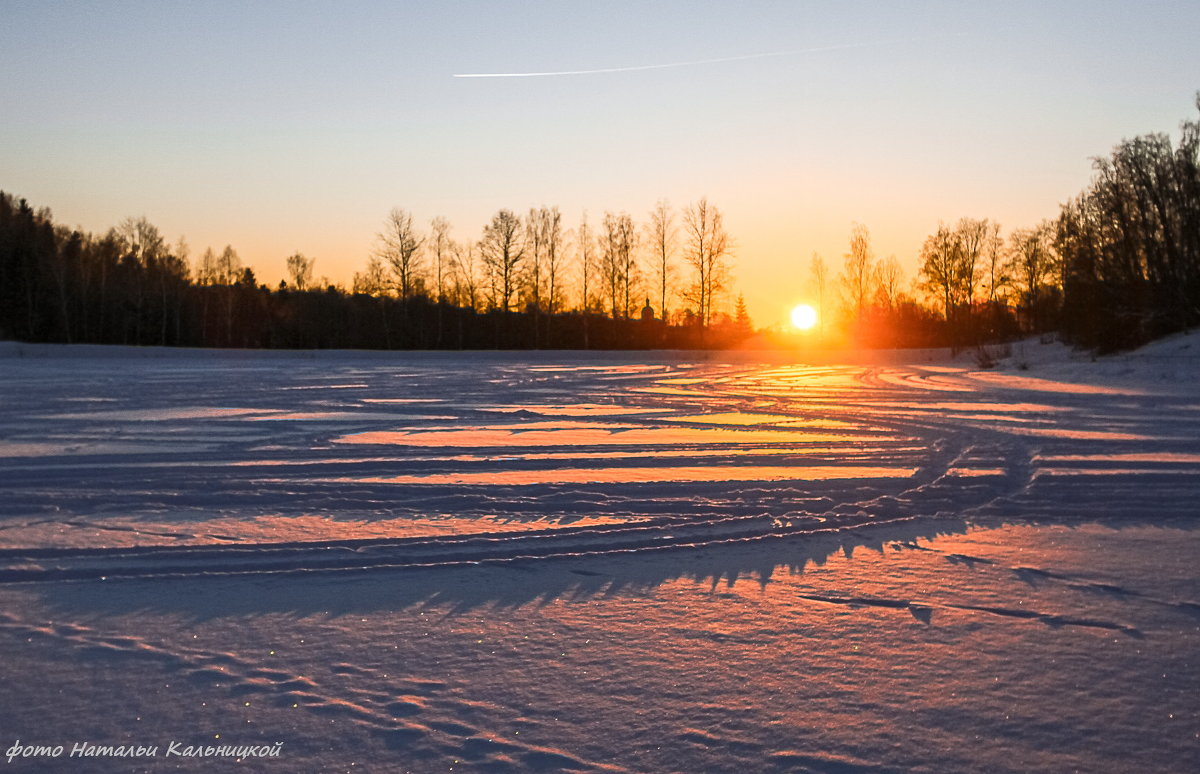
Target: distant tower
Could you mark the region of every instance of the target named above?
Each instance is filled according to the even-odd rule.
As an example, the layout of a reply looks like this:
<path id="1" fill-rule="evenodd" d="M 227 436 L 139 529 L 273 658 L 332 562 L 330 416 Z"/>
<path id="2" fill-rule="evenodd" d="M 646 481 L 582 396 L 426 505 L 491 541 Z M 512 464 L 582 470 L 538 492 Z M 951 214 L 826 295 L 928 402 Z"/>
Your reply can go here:
<path id="1" fill-rule="evenodd" d="M 640 318 L 642 322 L 654 322 L 656 318 L 655 317 L 654 309 L 650 306 L 650 298 L 646 298 L 646 303 L 641 312 Z"/>

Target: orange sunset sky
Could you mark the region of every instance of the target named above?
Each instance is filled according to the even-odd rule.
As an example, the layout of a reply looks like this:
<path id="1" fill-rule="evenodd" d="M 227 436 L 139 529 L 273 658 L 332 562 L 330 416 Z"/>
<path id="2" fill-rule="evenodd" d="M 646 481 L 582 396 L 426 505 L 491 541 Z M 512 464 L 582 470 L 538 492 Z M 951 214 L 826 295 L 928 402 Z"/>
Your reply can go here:
<path id="1" fill-rule="evenodd" d="M 147 216 L 171 242 L 185 235 L 193 254 L 231 244 L 266 284 L 283 278 L 285 257 L 297 250 L 316 258 L 315 274 L 346 285 L 363 266 L 390 207 L 407 208 L 422 225 L 437 215 L 450 219 L 456 240 L 474 239 L 495 210 L 556 204 L 572 227 L 586 209 L 595 223 L 606 210 L 627 211 L 641 221 L 661 197 L 678 208 L 705 195 L 722 210 L 737 247 L 733 278 L 757 325 L 784 324 L 793 305 L 806 299 L 807 264 L 814 250 L 838 268 L 854 221 L 869 227 L 877 257 L 895 254 L 911 277 L 922 241 L 944 219 L 994 217 L 1007 231 L 1051 216 L 1089 181 L 1090 157 L 1105 155 L 1122 137 L 1172 131 L 1192 113 L 1200 78 L 1200 3 L 1125 2 L 353 3 L 44 3 L 6 2 L 0 54 L 6 76 L 0 83 L 0 188 L 52 209 L 59 222 L 99 232 L 129 216 Z"/>

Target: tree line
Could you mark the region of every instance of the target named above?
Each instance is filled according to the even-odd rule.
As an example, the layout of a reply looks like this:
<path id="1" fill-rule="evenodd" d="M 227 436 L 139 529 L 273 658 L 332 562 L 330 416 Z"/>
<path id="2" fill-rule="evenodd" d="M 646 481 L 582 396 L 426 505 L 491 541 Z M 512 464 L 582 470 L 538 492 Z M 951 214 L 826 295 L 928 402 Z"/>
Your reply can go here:
<path id="1" fill-rule="evenodd" d="M 219 251 L 208 248 L 193 260 L 184 238 L 171 245 L 146 218 L 129 218 L 100 236 L 56 225 L 50 212 L 0 191 L 0 336 L 32 341 L 179 346 L 297 348 L 684 348 L 733 346 L 753 330 L 740 298 L 734 315 L 723 312 L 733 248 L 719 209 L 704 198 L 677 213 L 662 200 L 642 226 L 627 213 L 607 212 L 598 224 L 589 224 L 586 213 L 576 229 L 566 229 L 558 207 L 531 208 L 523 218 L 507 208 L 496 213 L 476 240 L 455 240 L 450 222 L 439 216 L 422 230 L 409 212 L 398 208 L 388 213 L 372 254 L 349 290 L 314 276 L 315 260 L 299 252 L 286 258 L 288 277 L 273 288 L 262 285 L 230 245 Z"/>
<path id="2" fill-rule="evenodd" d="M 377 238 L 378 246 L 364 270 L 354 276 L 353 291 L 374 296 L 393 295 L 402 300 L 423 296 L 435 302 L 482 311 L 522 312 L 554 316 L 568 310 L 586 314 L 602 313 L 615 320 L 639 317 L 646 307 L 657 308 L 658 319 L 679 325 L 690 324 L 705 328 L 721 320 L 718 302 L 728 289 L 732 245 L 719 209 L 703 198 L 677 214 L 666 201 L 659 201 L 641 226 L 626 212 L 607 212 L 597 224 L 589 224 L 586 212 L 576 228 L 568 230 L 558 207 L 532 207 L 524 217 L 506 208 L 496 212 L 477 239 L 455 240 L 449 221 L 438 216 L 423 231 L 408 211 L 393 208 Z M 691 274 L 680 281 L 680 260 Z"/>
<path id="3" fill-rule="evenodd" d="M 833 278 L 823 257 L 814 254 L 808 268 L 810 290 L 826 320 L 845 338 L 871 346 L 968 346 L 1005 341 L 1023 335 L 1056 331 L 1069 343 L 1104 351 L 1130 347 L 1200 323 L 1200 120 L 1183 121 L 1178 146 L 1165 134 L 1151 134 L 1120 142 L 1108 157 L 1094 159 L 1095 175 L 1086 189 L 1063 205 L 1057 217 L 1003 234 L 1000 224 L 990 219 L 963 218 L 952 224 L 943 223 L 923 241 L 915 279 L 906 284 L 894 255 L 877 261 L 865 226 L 854 225 L 840 274 Z"/>
<path id="4" fill-rule="evenodd" d="M 0 191 L 0 336 L 42 341 L 228 347 L 351 348 L 680 348 L 736 346 L 752 338 L 753 328 L 740 296 L 730 311 L 733 243 L 717 207 L 704 198 L 677 211 L 661 200 L 640 224 L 627 212 L 607 212 L 593 222 L 585 215 L 570 229 L 557 206 L 498 211 L 474 238 L 457 238 L 448 220 L 436 217 L 424 227 L 399 207 L 388 213 L 369 258 L 349 290 L 314 277 L 315 260 L 300 253 L 287 257 L 288 278 L 272 289 L 261 284 L 232 247 L 205 251 L 193 261 L 185 239 L 170 245 L 146 218 L 127 219 L 99 237 L 54 224 L 51 214 Z M 807 265 L 808 287 L 822 320 L 814 339 L 880 347 L 971 346 L 1057 330 L 1067 341 L 1100 350 L 1126 347 L 1200 323 L 1200 120 L 1183 121 L 1177 146 L 1163 133 L 1122 141 L 1107 158 L 1096 158 L 1090 186 L 1063 205 L 1057 217 L 1005 233 L 995 220 L 968 218 L 940 224 L 919 249 L 917 276 L 907 281 L 896 257 L 877 258 L 866 226 L 854 224 L 839 272 L 814 253 Z M 759 336 L 750 343 L 772 345 L 772 336 Z"/>

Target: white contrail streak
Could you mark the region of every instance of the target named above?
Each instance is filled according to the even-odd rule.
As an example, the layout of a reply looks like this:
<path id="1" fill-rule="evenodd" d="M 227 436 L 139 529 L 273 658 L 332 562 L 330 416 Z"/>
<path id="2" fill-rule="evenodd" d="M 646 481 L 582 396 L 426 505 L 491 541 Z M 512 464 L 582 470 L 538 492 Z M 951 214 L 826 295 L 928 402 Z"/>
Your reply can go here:
<path id="1" fill-rule="evenodd" d="M 706 59 L 668 63 L 591 69 L 537 72 L 487 73 L 468 73 L 452 74 L 456 78 L 522 78 L 571 76 L 656 70 L 769 58 L 783 57 L 809 53 L 870 47 L 881 45 L 877 43 L 861 43 L 819 47 Z"/>

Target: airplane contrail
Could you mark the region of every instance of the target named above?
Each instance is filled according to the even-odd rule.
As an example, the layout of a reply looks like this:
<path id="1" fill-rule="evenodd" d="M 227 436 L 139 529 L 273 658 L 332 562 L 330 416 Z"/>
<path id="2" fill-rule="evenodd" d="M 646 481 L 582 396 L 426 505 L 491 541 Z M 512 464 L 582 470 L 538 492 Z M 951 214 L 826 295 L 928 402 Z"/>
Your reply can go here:
<path id="1" fill-rule="evenodd" d="M 522 78 L 571 76 L 656 70 L 769 58 L 773 58 L 828 51 L 873 47 L 886 44 L 874 43 L 861 43 L 819 47 L 696 60 L 678 62 L 592 69 L 536 72 L 483 73 L 465 73 L 453 74 L 453 78 Z"/>

